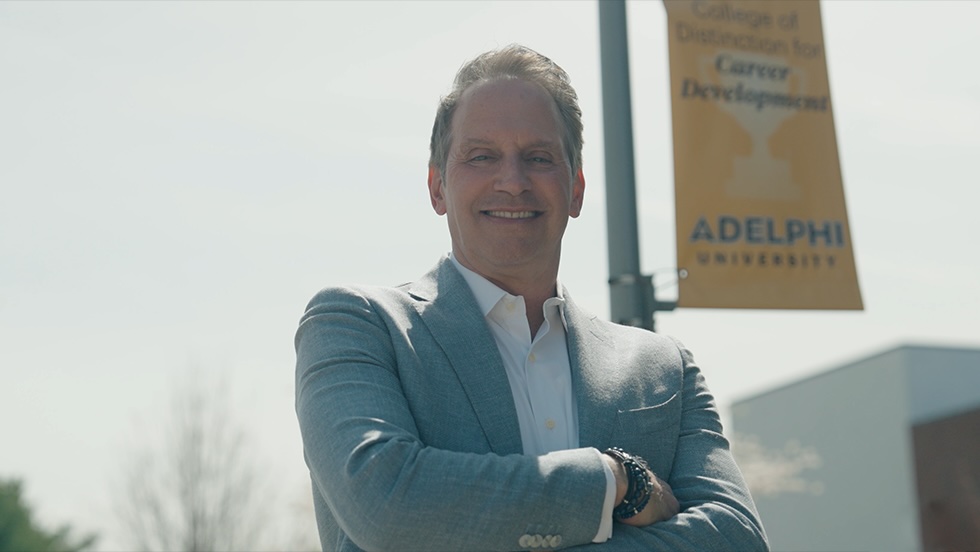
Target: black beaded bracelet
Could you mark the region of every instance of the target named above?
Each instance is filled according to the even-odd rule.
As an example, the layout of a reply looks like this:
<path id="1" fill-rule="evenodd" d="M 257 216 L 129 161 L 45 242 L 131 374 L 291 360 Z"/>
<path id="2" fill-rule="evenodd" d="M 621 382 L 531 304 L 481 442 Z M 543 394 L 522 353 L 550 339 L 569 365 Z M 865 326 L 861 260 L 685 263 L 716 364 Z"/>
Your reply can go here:
<path id="1" fill-rule="evenodd" d="M 627 491 L 621 503 L 613 509 L 614 517 L 621 520 L 631 518 L 644 509 L 648 503 L 653 491 L 653 484 L 648 472 L 648 465 L 641 457 L 629 454 L 622 449 L 617 447 L 606 449 L 605 453 L 613 457 L 623 466 L 627 476 L 628 486 Z"/>

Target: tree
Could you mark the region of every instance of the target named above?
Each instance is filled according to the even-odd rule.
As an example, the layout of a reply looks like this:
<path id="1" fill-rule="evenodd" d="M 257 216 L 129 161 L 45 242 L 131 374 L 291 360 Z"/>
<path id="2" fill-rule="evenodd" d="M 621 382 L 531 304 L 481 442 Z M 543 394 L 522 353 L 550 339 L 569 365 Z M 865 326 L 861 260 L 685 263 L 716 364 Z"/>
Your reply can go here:
<path id="1" fill-rule="evenodd" d="M 227 385 L 214 385 L 211 390 L 197 379 L 174 392 L 166 427 L 157 440 L 141 447 L 123 464 L 121 490 L 116 495 L 116 512 L 133 548 L 148 552 L 159 551 L 212 552 L 257 550 L 269 517 L 263 510 L 271 504 L 269 493 L 260 483 L 258 467 L 243 429 L 235 420 L 228 401 Z"/>
<path id="2" fill-rule="evenodd" d="M 0 480 L 0 552 L 81 552 L 90 549 L 97 538 L 91 535 L 77 539 L 71 535 L 70 527 L 66 525 L 52 532 L 39 527 L 35 521 L 30 506 L 25 503 L 22 494 L 22 481 L 15 479 L 13 480 Z"/>

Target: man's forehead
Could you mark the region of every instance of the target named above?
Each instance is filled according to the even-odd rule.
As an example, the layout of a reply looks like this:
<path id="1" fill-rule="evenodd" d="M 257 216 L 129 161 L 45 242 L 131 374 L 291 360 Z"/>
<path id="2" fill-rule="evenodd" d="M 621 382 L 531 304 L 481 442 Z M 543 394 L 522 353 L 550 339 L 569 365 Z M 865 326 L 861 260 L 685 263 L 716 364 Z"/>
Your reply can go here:
<path id="1" fill-rule="evenodd" d="M 557 107 L 554 100 L 544 87 L 537 83 L 519 79 L 498 79 L 473 85 L 463 93 L 451 122 L 454 145 L 458 148 L 493 144 L 502 139 L 512 140 L 517 139 L 523 147 L 548 147 L 560 148 L 562 143 L 561 125 Z"/>
<path id="2" fill-rule="evenodd" d="M 501 114 L 516 113 L 528 110 L 546 110 L 556 117 L 558 113 L 557 104 L 551 95 L 541 84 L 521 79 L 498 78 L 473 84 L 462 93 L 456 108 L 457 113 L 461 111 L 492 111 Z"/>

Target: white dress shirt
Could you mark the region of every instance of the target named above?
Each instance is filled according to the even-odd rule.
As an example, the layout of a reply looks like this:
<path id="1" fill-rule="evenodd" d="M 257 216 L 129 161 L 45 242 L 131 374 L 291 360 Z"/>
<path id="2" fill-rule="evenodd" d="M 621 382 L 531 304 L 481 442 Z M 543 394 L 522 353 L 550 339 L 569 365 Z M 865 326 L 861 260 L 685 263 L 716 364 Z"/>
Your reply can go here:
<path id="1" fill-rule="evenodd" d="M 557 284 L 557 296 L 547 299 L 543 306 L 544 322 L 532 339 L 526 312 L 524 297 L 511 295 L 480 275 L 463 266 L 454 256 L 450 255 L 452 262 L 460 272 L 475 295 L 478 304 L 487 321 L 501 355 L 511 388 L 517 412 L 524 454 L 535 456 L 579 447 L 577 410 L 572 385 L 566 337 L 567 326 L 564 315 L 565 301 L 561 293 L 561 286 Z M 607 488 L 599 530 L 593 542 L 604 542 L 612 535 L 612 514 L 615 498 L 615 476 L 604 461 Z"/>

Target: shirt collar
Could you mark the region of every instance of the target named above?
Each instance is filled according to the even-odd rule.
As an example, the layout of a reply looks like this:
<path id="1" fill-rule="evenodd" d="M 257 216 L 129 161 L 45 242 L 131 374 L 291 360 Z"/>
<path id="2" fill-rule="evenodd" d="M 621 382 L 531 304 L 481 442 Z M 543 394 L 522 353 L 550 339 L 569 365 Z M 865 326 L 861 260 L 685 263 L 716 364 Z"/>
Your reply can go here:
<path id="1" fill-rule="evenodd" d="M 491 282 L 482 276 L 464 266 L 450 252 L 450 259 L 469 286 L 475 297 L 483 315 L 487 316 L 492 309 L 507 293 Z"/>
<path id="2" fill-rule="evenodd" d="M 481 275 L 463 266 L 451 252 L 449 258 L 469 285 L 485 318 L 498 302 L 505 296 L 513 296 L 500 288 Z M 556 280 L 556 297 L 546 301 L 545 308 L 556 304 L 563 326 L 567 327 L 564 312 L 565 303 L 560 282 Z"/>

